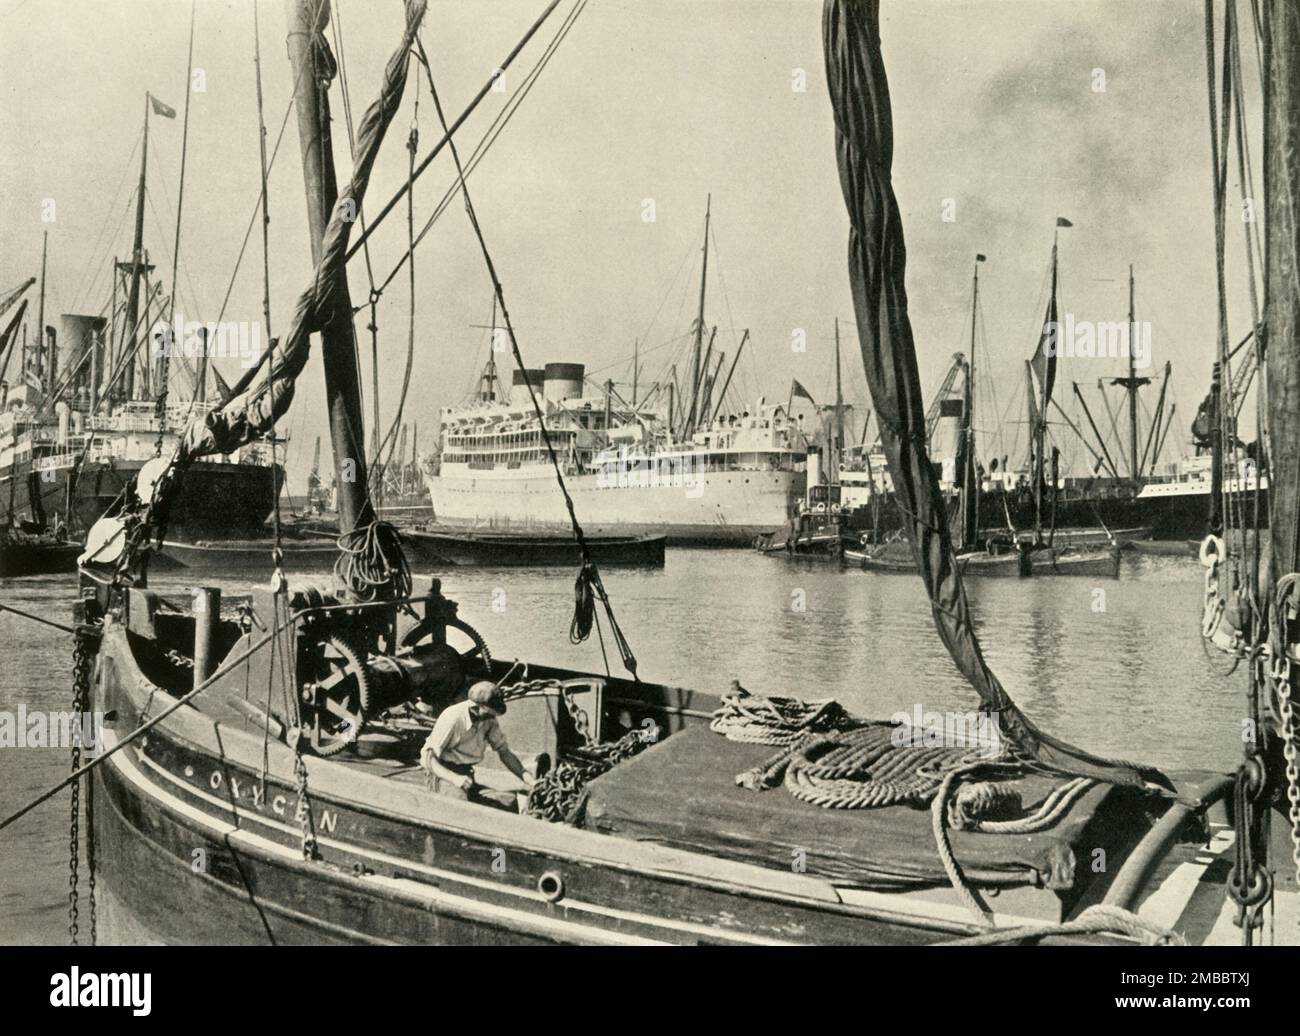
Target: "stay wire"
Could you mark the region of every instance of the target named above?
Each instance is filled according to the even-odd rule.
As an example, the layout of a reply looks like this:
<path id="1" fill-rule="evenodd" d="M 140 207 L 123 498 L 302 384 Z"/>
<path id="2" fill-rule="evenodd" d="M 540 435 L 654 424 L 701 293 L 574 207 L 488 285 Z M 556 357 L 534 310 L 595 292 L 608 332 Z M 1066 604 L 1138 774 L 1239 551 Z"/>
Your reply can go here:
<path id="1" fill-rule="evenodd" d="M 535 391 L 531 383 L 525 380 L 529 394 L 569 517 L 582 559 L 582 566 L 575 582 L 575 612 L 570 631 L 570 642 L 579 643 L 589 637 L 594 617 L 594 601 L 598 598 L 610 621 L 611 633 L 626 669 L 638 682 L 636 658 L 619 625 L 597 569 L 593 561 L 570 494 L 565 483 L 561 467 Z M 458 149 L 449 136 L 449 142 L 469 220 L 479 244 L 509 338 L 517 368 L 522 371 L 526 368 L 504 296 L 504 292 L 469 194 Z M 432 100 L 443 130 L 447 134 L 447 124 L 433 78 L 431 66 L 418 35 L 416 45 L 427 75 Z"/>

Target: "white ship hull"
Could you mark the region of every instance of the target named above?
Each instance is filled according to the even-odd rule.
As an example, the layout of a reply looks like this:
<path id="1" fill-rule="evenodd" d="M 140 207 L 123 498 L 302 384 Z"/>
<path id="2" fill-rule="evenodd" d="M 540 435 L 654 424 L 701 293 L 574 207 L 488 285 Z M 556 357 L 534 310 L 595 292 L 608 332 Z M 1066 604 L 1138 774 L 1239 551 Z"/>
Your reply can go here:
<path id="1" fill-rule="evenodd" d="M 750 545 L 757 534 L 779 527 L 788 519 L 792 502 L 803 497 L 805 474 L 799 471 L 736 470 L 699 475 L 689 488 L 678 485 L 643 485 L 609 486 L 596 474 L 570 475 L 565 478 L 580 525 L 587 534 L 664 534 L 674 544 Z M 426 476 L 437 523 L 446 525 L 490 528 L 500 531 L 569 532 L 568 513 L 551 468 L 538 466 L 527 470 L 487 470 Z"/>

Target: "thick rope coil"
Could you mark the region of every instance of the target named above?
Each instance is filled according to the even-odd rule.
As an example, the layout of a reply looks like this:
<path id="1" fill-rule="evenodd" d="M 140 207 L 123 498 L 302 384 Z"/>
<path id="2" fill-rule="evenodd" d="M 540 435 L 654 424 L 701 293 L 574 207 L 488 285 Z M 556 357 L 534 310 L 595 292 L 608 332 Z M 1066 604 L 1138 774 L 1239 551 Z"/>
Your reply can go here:
<path id="1" fill-rule="evenodd" d="M 732 693 L 722 697 L 722 706 L 714 712 L 709 728 L 731 741 L 789 746 L 799 743 L 810 733 L 847 729 L 862 724 L 832 699 L 809 701 L 792 698 L 752 695 L 734 681 Z"/>
<path id="2" fill-rule="evenodd" d="M 947 824 L 955 829 L 1007 834 L 1035 833 L 1053 826 L 1063 817 L 1080 797 L 1099 782 L 1089 778 L 1078 777 L 1056 786 L 1031 815 L 1021 815 L 1022 803 L 1020 794 L 1012 785 L 992 782 L 974 782 L 957 788 L 947 807 Z"/>
<path id="3" fill-rule="evenodd" d="M 853 730 L 809 738 L 790 752 L 784 775 L 784 787 L 796 798 L 824 808 L 857 809 L 896 805 L 924 806 L 933 798 L 947 773 L 988 758 L 984 747 L 916 746 L 895 744 L 896 725 L 878 724 Z"/>
<path id="4" fill-rule="evenodd" d="M 1176 932 L 1162 928 L 1125 909 L 1112 905 L 1098 904 L 1086 908 L 1075 920 L 1052 925 L 1005 928 L 945 942 L 940 945 L 963 946 L 985 946 L 1002 945 L 1039 940 L 1049 936 L 1080 934 L 1115 934 L 1130 937 L 1147 946 L 1186 946 L 1186 939 Z"/>

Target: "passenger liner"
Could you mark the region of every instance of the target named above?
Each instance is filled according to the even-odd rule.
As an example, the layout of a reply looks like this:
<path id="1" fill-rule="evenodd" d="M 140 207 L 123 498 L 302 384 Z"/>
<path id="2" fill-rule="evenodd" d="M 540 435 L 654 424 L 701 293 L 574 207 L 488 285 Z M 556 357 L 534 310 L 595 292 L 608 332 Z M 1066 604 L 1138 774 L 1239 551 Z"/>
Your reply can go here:
<path id="1" fill-rule="evenodd" d="M 749 545 L 756 534 L 782 524 L 804 492 L 806 453 L 802 431 L 783 406 L 763 402 L 737 414 L 716 414 L 681 441 L 671 433 L 667 406 L 627 405 L 609 385 L 592 395 L 584 389 L 584 366 L 576 363 L 550 363 L 542 370 L 515 371 L 508 399 L 503 397 L 490 361 L 477 398 L 471 405 L 443 408 L 440 452 L 425 474 L 437 523 L 509 531 L 568 532 L 570 524 L 529 391 L 535 391 L 580 524 L 591 534 L 662 534 L 676 544 Z"/>

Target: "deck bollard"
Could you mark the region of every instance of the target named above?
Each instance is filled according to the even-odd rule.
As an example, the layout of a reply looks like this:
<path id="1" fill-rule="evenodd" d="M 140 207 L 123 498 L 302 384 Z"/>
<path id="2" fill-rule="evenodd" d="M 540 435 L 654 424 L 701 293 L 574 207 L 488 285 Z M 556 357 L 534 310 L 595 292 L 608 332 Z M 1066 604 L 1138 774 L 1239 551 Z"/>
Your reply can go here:
<path id="1" fill-rule="evenodd" d="M 221 589 L 210 587 L 195 587 L 192 591 L 192 612 L 194 619 L 193 686 L 197 688 L 213 672 L 213 645 L 215 633 L 220 617 Z"/>

